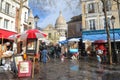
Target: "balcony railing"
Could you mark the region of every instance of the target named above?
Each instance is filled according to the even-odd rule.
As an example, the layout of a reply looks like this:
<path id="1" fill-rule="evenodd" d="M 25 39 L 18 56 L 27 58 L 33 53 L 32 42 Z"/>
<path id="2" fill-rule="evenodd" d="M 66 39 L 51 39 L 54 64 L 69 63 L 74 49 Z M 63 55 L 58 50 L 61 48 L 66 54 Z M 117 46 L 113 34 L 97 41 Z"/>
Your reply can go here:
<path id="1" fill-rule="evenodd" d="M 91 10 L 89 10 L 88 13 L 95 13 L 95 10 L 93 9 Z"/>
<path id="2" fill-rule="evenodd" d="M 86 17 L 97 17 L 98 13 L 88 13 L 87 12 Z"/>

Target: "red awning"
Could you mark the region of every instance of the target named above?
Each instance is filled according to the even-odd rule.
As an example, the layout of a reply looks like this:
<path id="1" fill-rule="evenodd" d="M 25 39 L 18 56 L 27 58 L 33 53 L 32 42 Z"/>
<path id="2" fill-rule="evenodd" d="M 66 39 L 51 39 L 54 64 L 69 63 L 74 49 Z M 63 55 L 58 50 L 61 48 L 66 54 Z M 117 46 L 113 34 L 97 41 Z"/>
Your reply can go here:
<path id="1" fill-rule="evenodd" d="M 8 37 L 14 34 L 17 34 L 17 32 L 15 32 L 3 29 L 0 29 L 0 38 L 8 39 Z"/>

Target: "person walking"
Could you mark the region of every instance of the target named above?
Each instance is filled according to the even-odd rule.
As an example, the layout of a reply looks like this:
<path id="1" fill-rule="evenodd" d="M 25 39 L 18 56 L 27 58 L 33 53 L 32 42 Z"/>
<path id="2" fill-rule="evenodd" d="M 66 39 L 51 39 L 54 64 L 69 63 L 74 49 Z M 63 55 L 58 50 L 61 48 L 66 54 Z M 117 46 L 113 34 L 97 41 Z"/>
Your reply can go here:
<path id="1" fill-rule="evenodd" d="M 42 53 L 42 62 L 45 63 L 49 60 L 50 60 L 50 59 L 48 55 L 47 47 L 45 45 L 44 47 L 41 53 Z"/>

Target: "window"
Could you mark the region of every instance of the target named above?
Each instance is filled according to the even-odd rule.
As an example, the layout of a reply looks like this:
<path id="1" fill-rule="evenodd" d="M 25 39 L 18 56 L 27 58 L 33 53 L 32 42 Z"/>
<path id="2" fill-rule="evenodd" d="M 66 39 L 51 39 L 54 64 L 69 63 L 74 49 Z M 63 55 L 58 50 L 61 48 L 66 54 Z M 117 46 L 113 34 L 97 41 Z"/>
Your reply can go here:
<path id="1" fill-rule="evenodd" d="M 1 26 L 2 19 L 0 17 L 0 24 Z"/>
<path id="2" fill-rule="evenodd" d="M 95 27 L 95 19 L 91 19 L 93 20 L 89 20 L 89 26 L 90 30 L 96 30 Z"/>
<path id="3" fill-rule="evenodd" d="M 8 23 L 9 21 L 5 19 L 4 22 L 4 28 L 8 29 L 6 28 L 8 28 Z"/>
<path id="4" fill-rule="evenodd" d="M 29 25 L 31 25 L 31 22 L 29 22 Z"/>
<path id="5" fill-rule="evenodd" d="M 109 0 L 107 0 L 106 5 L 106 9 L 107 11 L 111 11 L 111 1 Z"/>
<path id="6" fill-rule="evenodd" d="M 110 21 L 111 21 L 109 17 L 107 18 L 108 22 L 108 24 L 109 30 L 111 28 L 110 25 Z M 106 21 L 105 23 L 105 17 L 104 19 L 104 30 L 106 27 L 106 23 L 105 25 Z"/>
<path id="7" fill-rule="evenodd" d="M 51 33 L 50 34 L 49 32 L 48 37 L 51 38 Z"/>
<path id="8" fill-rule="evenodd" d="M 108 24 L 109 30 L 111 27 L 110 26 L 110 22 L 111 20 L 108 16 Z"/>
<path id="9" fill-rule="evenodd" d="M 94 13 L 95 12 L 94 3 L 90 3 L 89 5 L 88 3 L 88 13 Z"/>
<path id="10" fill-rule="evenodd" d="M 27 20 L 26 17 L 27 19 L 27 12 L 25 12 L 24 17 L 24 22 L 28 21 Z"/>
<path id="11" fill-rule="evenodd" d="M 9 14 L 9 12 L 10 4 L 6 3 L 5 8 L 5 13 L 8 14 Z"/>

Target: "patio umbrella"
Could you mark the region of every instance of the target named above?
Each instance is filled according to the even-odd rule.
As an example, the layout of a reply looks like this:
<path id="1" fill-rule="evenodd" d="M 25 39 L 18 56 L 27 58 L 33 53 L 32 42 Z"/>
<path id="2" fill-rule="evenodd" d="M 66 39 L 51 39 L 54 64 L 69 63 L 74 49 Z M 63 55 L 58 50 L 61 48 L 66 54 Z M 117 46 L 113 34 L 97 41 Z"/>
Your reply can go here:
<path id="1" fill-rule="evenodd" d="M 20 37 L 20 34 L 15 34 L 8 36 L 8 39 L 14 40 Z"/>
<path id="2" fill-rule="evenodd" d="M 106 40 L 95 40 L 94 42 L 95 44 L 100 43 L 106 43 Z"/>
<path id="3" fill-rule="evenodd" d="M 74 41 L 79 42 L 80 40 L 79 39 L 81 38 L 72 38 L 67 41 L 71 42 Z"/>
<path id="4" fill-rule="evenodd" d="M 44 38 L 48 35 L 46 34 L 41 31 L 37 29 L 30 29 L 26 31 L 21 34 L 20 37 L 22 39 L 33 39 Z"/>

